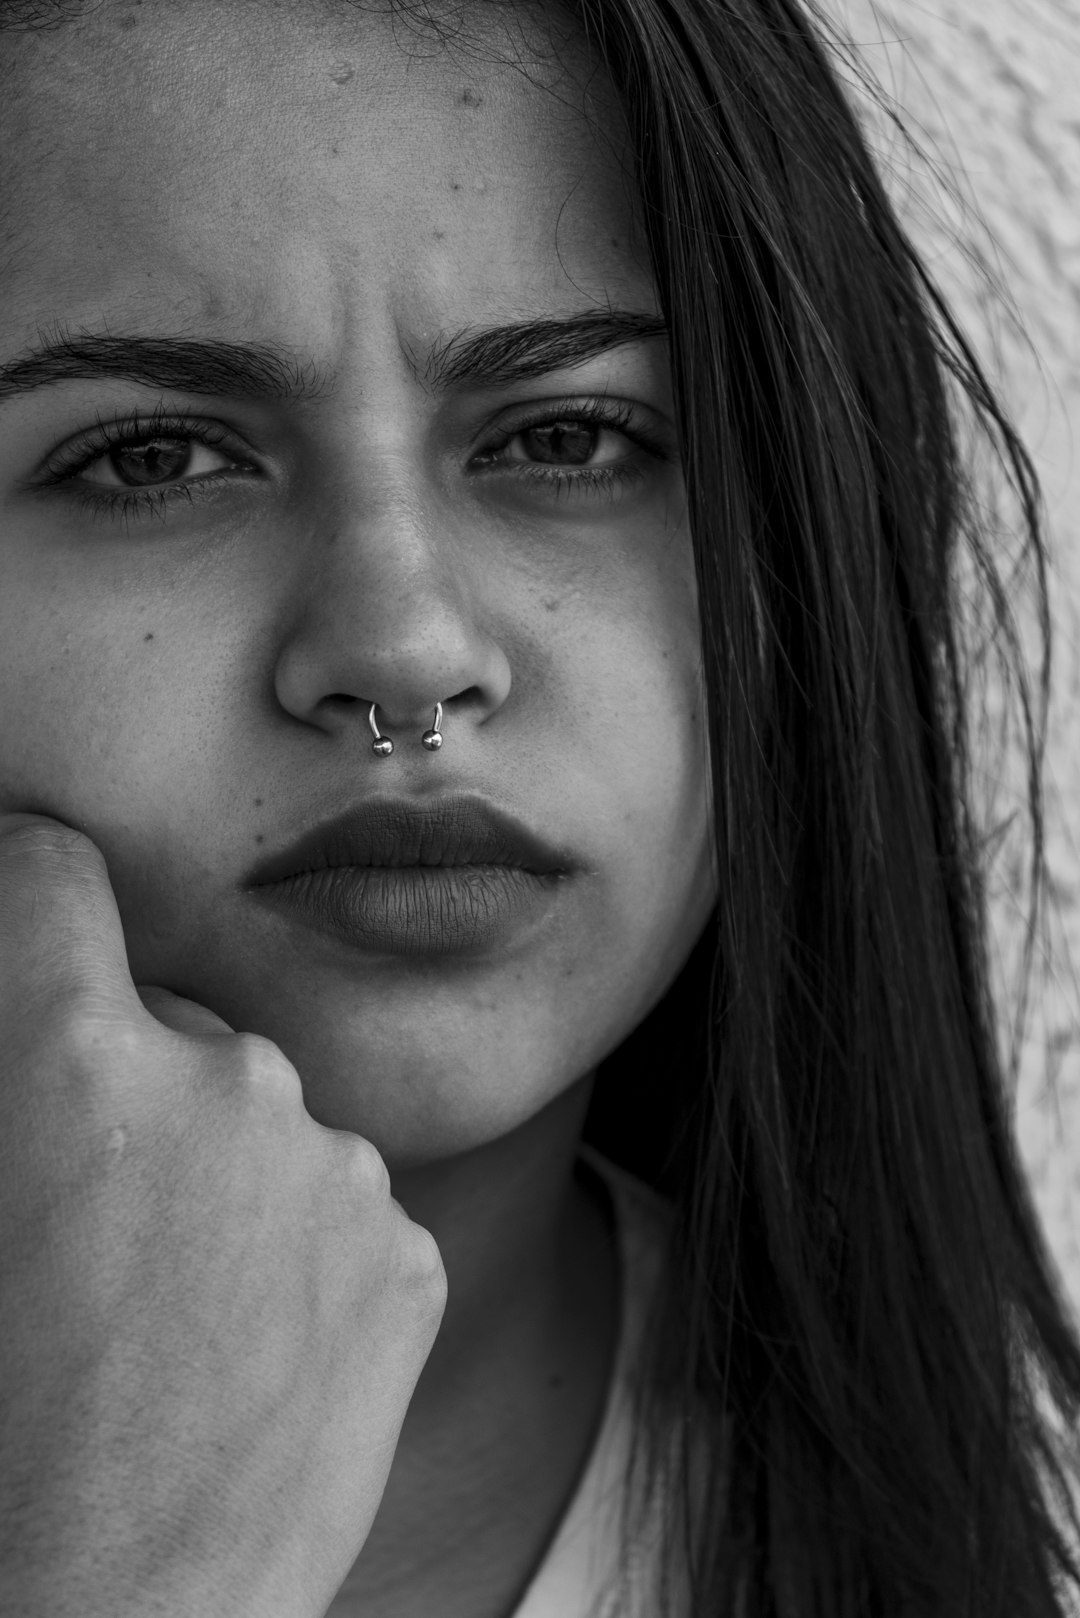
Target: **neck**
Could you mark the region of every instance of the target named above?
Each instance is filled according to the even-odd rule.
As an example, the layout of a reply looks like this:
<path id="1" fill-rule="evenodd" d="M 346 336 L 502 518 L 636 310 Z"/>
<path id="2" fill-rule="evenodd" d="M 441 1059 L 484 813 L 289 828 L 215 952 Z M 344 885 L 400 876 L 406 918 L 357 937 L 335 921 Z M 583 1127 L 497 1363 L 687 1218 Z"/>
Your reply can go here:
<path id="1" fill-rule="evenodd" d="M 411 1218 L 429 1230 L 437 1241 L 448 1278 L 448 1299 L 441 1327 L 416 1397 L 434 1396 L 442 1380 L 442 1369 L 491 1341 L 528 1300 L 534 1301 L 556 1278 L 561 1266 L 560 1250 L 568 1222 L 575 1223 L 581 1195 L 573 1171 L 591 1088 L 591 1075 L 570 1088 L 517 1130 L 471 1151 L 419 1168 L 393 1174 L 393 1192 Z"/>
<path id="2" fill-rule="evenodd" d="M 420 1610 L 482 1618 L 511 1611 L 573 1491 L 602 1413 L 615 1344 L 618 1278 L 608 1209 L 574 1167 L 590 1086 L 585 1079 L 511 1135 L 440 1164 L 393 1174 L 394 1193 L 409 1215 L 435 1235 L 448 1276 L 448 1300 L 442 1326 L 407 1413 L 384 1498 L 371 1536 L 331 1613 L 393 1618 Z"/>

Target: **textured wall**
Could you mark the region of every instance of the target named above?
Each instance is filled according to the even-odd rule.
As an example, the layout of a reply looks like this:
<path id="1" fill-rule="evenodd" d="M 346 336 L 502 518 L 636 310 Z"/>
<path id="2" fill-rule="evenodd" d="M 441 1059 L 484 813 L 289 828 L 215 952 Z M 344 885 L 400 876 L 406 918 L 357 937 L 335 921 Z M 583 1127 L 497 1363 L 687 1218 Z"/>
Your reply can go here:
<path id="1" fill-rule="evenodd" d="M 1051 561 L 1050 587 L 1054 653 L 1046 770 L 1048 859 L 1053 903 L 1034 963 L 1029 1031 L 1023 1045 L 1016 1105 L 1016 1130 L 1048 1237 L 1075 1309 L 1080 1316 L 1080 442 L 1080 0 L 821 0 L 932 158 L 946 170 L 959 200 L 934 178 L 931 164 L 913 157 L 877 112 L 865 114 L 900 212 L 1000 388 L 1036 462 L 1046 497 Z M 992 868 L 992 918 L 998 962 L 1003 1048 L 1007 1048 L 1023 941 L 1024 841 L 1006 837 Z M 990 822 L 1005 817 L 1024 792 L 1018 734 L 996 756 L 1005 760 Z M 1004 299 L 991 296 L 956 241 L 957 235 L 982 255 L 1004 288 Z M 1016 600 L 1034 674 L 1033 616 L 1019 591 Z M 985 772 L 996 762 L 991 743 L 978 750 Z M 991 712 L 1002 706 L 1001 688 L 990 685 Z"/>

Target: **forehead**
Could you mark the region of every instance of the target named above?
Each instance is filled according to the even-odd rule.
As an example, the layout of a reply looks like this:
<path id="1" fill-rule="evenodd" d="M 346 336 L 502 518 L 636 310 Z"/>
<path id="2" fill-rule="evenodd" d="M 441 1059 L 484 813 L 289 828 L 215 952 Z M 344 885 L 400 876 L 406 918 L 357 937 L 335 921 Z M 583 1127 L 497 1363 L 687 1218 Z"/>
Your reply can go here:
<path id="1" fill-rule="evenodd" d="M 522 13 L 497 5 L 480 9 L 467 29 L 428 29 L 387 10 L 226 0 L 107 1 L 54 33 L 5 37 L 7 149 L 25 154 L 0 181 L 7 232 L 1 338 L 7 355 L 51 325 L 98 330 L 133 326 L 282 339 L 316 354 L 389 326 L 404 344 L 423 346 L 433 332 L 482 320 L 552 314 L 594 302 L 653 306 L 613 92 L 565 29 L 558 46 Z"/>

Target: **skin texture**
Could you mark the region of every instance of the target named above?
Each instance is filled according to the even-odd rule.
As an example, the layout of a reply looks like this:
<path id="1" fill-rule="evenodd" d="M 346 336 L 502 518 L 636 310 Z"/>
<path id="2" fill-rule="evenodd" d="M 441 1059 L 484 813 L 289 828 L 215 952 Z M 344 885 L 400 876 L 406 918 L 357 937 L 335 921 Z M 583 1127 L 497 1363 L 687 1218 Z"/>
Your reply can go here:
<path id="1" fill-rule="evenodd" d="M 0 401 L 0 808 L 48 814 L 88 834 L 106 856 L 135 983 L 161 985 L 276 1043 L 296 1067 L 313 1118 L 371 1139 L 392 1170 L 395 1196 L 438 1240 L 450 1282 L 445 1323 L 408 1416 L 381 1516 L 337 1612 L 504 1612 L 555 1523 L 595 1430 L 614 1336 L 616 1285 L 604 1206 L 571 1172 L 591 1071 L 664 993 L 700 933 L 713 899 L 695 593 L 663 343 L 635 343 L 526 384 L 437 392 L 423 375 L 429 345 L 463 329 L 608 306 L 656 312 L 609 93 L 573 43 L 556 58 L 510 14 L 483 12 L 450 43 L 372 10 L 147 2 L 104 6 L 55 33 L 10 38 L 5 144 L 26 154 L 2 179 L 6 229 L 0 363 L 16 360 L 42 333 L 83 332 L 275 343 L 326 379 L 319 397 L 298 404 L 185 394 L 116 379 L 69 381 Z M 379 794 L 425 797 L 460 790 L 507 810 L 574 858 L 551 908 L 485 956 L 382 956 L 349 948 L 263 911 L 243 889 L 254 863 L 321 822 Z M 93 511 L 79 497 L 120 483 L 104 453 L 61 486 L 41 470 L 56 451 L 106 421 L 164 408 L 228 433 L 184 475 L 228 474 L 154 517 Z M 601 433 L 593 462 L 632 464 L 643 474 L 607 493 L 531 485 L 520 436 L 479 462 L 541 400 L 626 400 L 657 449 Z M 509 1497 L 521 1508 L 476 1559 L 469 1535 Z M 414 746 L 438 699 L 445 705 L 441 753 Z M 397 751 L 375 760 L 366 715 L 373 700 Z"/>
<path id="2" fill-rule="evenodd" d="M 262 470 L 160 520 L 92 519 L 69 493 L 19 490 L 48 453 L 102 416 L 154 409 L 161 392 L 118 381 L 66 384 L 3 402 L 1 655 L 3 806 L 49 812 L 89 833 L 107 856 L 137 981 L 161 983 L 276 1041 L 300 1069 L 315 1118 L 366 1133 L 393 1164 L 461 1151 L 523 1122 L 624 1036 L 668 982 L 702 926 L 709 898 L 693 583 L 676 465 L 653 461 L 646 482 L 613 501 L 515 491 L 513 472 L 481 479 L 462 470 L 485 425 L 539 399 L 607 391 L 640 403 L 660 430 L 671 410 L 661 344 L 620 349 L 570 376 L 441 403 L 413 376 L 405 351 L 422 354 L 436 332 L 605 304 L 654 310 L 650 283 L 630 250 L 632 221 L 619 171 L 572 109 L 556 68 L 550 95 L 513 70 L 416 44 L 413 56 L 371 17 L 335 33 L 279 12 L 264 37 L 238 12 L 230 30 L 195 6 L 143 8 L 34 45 L 37 153 L 5 182 L 17 249 L 3 288 L 2 354 L 10 359 L 47 328 L 274 340 L 337 375 L 330 397 L 296 408 L 181 397 L 174 406 L 225 425 L 248 442 Z M 322 820 L 380 792 L 417 794 L 468 790 L 507 808 L 575 855 L 581 866 L 545 936 L 476 964 L 361 957 L 270 922 L 239 890 L 254 861 Z M 393 733 L 421 731 L 442 699 L 446 744 L 437 758 L 402 746 L 390 761 L 372 759 L 366 709 L 374 699 Z"/>

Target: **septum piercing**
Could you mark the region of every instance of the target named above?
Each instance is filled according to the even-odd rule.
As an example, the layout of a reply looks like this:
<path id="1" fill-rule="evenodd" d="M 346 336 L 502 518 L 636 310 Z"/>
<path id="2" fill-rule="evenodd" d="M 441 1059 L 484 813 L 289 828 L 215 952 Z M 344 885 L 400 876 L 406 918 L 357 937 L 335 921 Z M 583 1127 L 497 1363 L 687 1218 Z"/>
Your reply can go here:
<path id="1" fill-rule="evenodd" d="M 433 727 L 426 731 L 421 738 L 422 744 L 427 750 L 434 752 L 441 748 L 443 741 L 441 733 L 442 713 L 442 702 L 436 702 Z"/>
<path id="2" fill-rule="evenodd" d="M 381 736 L 375 718 L 376 703 L 372 703 L 369 712 L 369 723 L 375 738 L 372 749 L 375 754 L 381 757 L 389 756 L 393 751 L 393 741 L 388 737 Z"/>
<path id="3" fill-rule="evenodd" d="M 388 757 L 393 753 L 394 745 L 392 739 L 380 733 L 375 717 L 375 711 L 377 704 L 373 702 L 369 710 L 369 722 L 374 738 L 372 750 L 378 757 Z M 433 727 L 426 731 L 421 738 L 422 744 L 426 749 L 433 752 L 441 748 L 443 741 L 441 733 L 442 713 L 442 705 L 439 701 L 435 706 Z"/>

